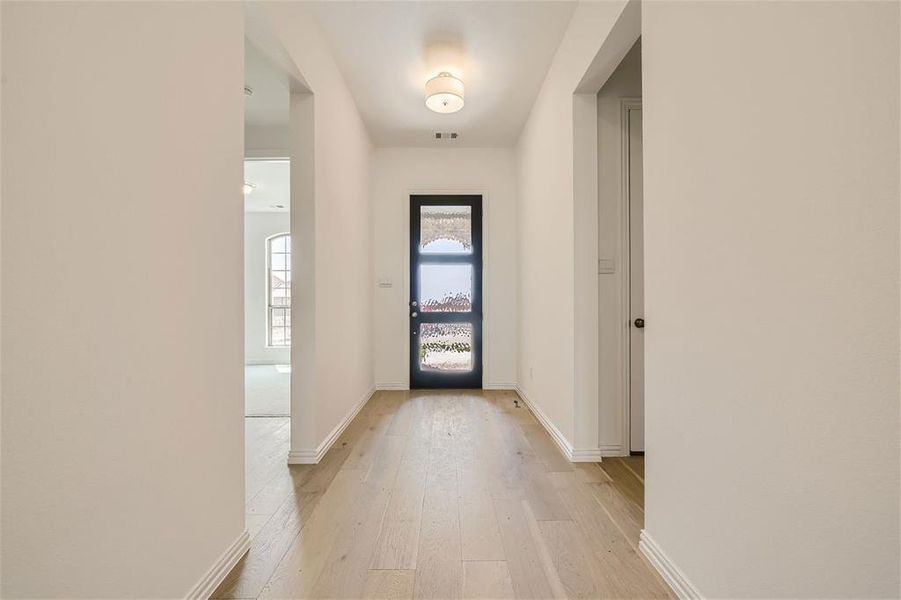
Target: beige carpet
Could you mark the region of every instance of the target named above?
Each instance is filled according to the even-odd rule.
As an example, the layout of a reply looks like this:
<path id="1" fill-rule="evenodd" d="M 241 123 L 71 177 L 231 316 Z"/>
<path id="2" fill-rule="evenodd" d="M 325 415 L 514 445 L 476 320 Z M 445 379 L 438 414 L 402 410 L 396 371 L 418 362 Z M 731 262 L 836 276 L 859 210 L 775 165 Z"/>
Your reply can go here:
<path id="1" fill-rule="evenodd" d="M 290 412 L 290 373 L 282 373 L 277 370 L 275 365 L 246 365 L 245 370 L 245 416 L 288 416 Z"/>

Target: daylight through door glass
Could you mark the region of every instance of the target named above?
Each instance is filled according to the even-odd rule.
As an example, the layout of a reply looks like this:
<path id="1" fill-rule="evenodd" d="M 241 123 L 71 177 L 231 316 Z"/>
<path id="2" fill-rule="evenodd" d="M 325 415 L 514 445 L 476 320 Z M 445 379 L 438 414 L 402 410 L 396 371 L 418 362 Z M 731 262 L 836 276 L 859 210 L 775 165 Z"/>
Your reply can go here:
<path id="1" fill-rule="evenodd" d="M 425 254 L 472 254 L 472 210 L 470 206 L 422 206 L 420 220 L 420 253 Z"/>
<path id="2" fill-rule="evenodd" d="M 473 327 L 468 323 L 421 323 L 419 332 L 420 344 L 420 365 L 422 369 L 449 372 L 462 372 L 471 371 L 473 366 L 472 355 Z"/>

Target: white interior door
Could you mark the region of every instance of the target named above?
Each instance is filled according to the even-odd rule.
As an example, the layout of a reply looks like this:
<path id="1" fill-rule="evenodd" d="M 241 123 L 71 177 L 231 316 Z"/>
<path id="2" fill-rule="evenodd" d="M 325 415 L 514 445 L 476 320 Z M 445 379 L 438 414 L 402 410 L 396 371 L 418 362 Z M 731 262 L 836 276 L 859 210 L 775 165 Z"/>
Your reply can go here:
<path id="1" fill-rule="evenodd" d="M 628 146 L 629 216 L 629 229 L 630 333 L 630 452 L 644 452 L 644 304 L 643 241 L 642 112 L 640 108 L 629 108 L 628 129 L 629 142 Z"/>

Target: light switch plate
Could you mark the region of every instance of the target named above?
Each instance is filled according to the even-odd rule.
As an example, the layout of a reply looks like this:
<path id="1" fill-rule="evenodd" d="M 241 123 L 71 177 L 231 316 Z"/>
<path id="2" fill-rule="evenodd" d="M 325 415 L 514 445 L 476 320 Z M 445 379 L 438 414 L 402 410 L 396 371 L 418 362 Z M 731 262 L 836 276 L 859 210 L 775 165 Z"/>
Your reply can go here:
<path id="1" fill-rule="evenodd" d="M 598 260 L 598 274 L 611 274 L 615 273 L 614 260 L 609 258 L 603 258 Z"/>

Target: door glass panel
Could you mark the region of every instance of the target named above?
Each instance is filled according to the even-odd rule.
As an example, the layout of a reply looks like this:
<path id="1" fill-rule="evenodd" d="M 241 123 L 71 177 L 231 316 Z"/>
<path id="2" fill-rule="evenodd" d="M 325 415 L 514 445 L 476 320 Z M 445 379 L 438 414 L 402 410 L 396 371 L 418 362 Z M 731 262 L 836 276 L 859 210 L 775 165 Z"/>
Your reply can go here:
<path id="1" fill-rule="evenodd" d="M 468 254 L 472 252 L 472 208 L 468 206 L 422 206 L 420 213 L 420 252 L 424 254 Z"/>
<path id="2" fill-rule="evenodd" d="M 472 312 L 472 295 L 473 291 L 472 278 L 473 269 L 471 264 L 425 264 L 420 266 L 420 303 L 422 312 Z"/>
<path id="3" fill-rule="evenodd" d="M 467 372 L 472 370 L 473 366 L 472 346 L 473 338 L 473 326 L 469 323 L 420 323 L 419 328 L 420 351 L 419 355 L 420 367 L 424 370 L 432 370 L 446 372 Z"/>

